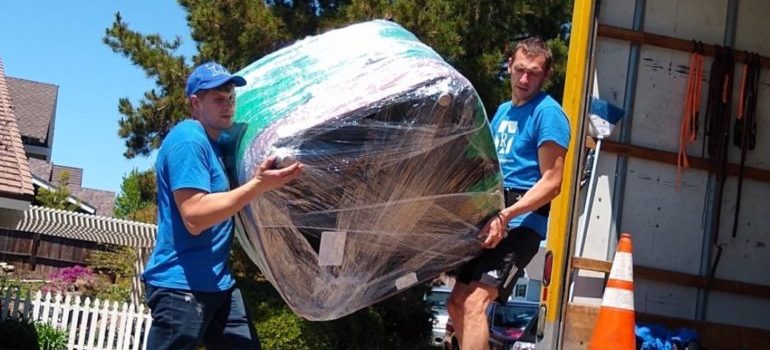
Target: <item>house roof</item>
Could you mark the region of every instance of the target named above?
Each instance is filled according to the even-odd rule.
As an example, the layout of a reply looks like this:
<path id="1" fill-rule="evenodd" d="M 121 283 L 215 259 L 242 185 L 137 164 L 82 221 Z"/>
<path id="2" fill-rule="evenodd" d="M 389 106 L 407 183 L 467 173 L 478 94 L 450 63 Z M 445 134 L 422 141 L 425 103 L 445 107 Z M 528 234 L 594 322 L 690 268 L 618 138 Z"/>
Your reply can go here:
<path id="1" fill-rule="evenodd" d="M 81 199 L 76 197 L 70 193 L 71 194 L 65 199 L 70 203 L 77 206 L 82 210 L 90 214 L 96 214 L 98 209 Z M 44 179 L 38 176 L 33 172 L 32 176 L 33 178 L 33 184 L 38 187 L 41 187 L 47 190 L 52 191 L 56 189 L 56 185 L 55 185 Z"/>
<path id="2" fill-rule="evenodd" d="M 17 122 L 4 71 L 2 60 L 0 60 L 0 197 L 7 197 L 31 201 L 33 197 L 34 193 L 31 174 L 21 139 L 20 130 Z"/>
<path id="3" fill-rule="evenodd" d="M 79 240 L 127 246 L 139 248 L 148 248 L 154 246 L 157 229 L 155 225 L 95 215 L 85 214 L 37 206 L 32 206 L 23 213 L 23 218 L 13 227 L 6 228 L 19 231 L 38 233 L 53 236 Z"/>
<path id="4" fill-rule="evenodd" d="M 41 143 L 46 143 L 49 136 L 49 130 L 54 119 L 58 94 L 58 86 L 50 84 L 23 79 L 8 77 L 7 82 L 10 94 L 16 107 L 16 115 L 22 136 L 35 139 Z"/>
<path id="5" fill-rule="evenodd" d="M 70 187 L 72 196 L 82 200 L 96 208 L 96 215 L 112 217 L 114 212 L 116 193 L 111 191 L 79 187 Z"/>
<path id="6" fill-rule="evenodd" d="M 112 217 L 115 205 L 116 193 L 111 191 L 81 187 L 83 169 L 79 168 L 56 165 L 40 159 L 30 158 L 29 162 L 32 173 L 38 178 L 44 181 L 52 187 L 58 185 L 59 175 L 65 170 L 70 174 L 69 187 L 71 196 L 88 206 L 96 209 L 95 215 L 107 216 Z"/>
<path id="7" fill-rule="evenodd" d="M 35 158 L 29 158 L 28 160 L 30 169 L 32 174 L 48 182 L 49 182 L 52 177 L 52 170 L 53 164 L 46 161 Z"/>
<path id="8" fill-rule="evenodd" d="M 75 167 L 53 164 L 50 181 L 57 183 L 60 178 L 61 174 L 65 172 L 69 175 L 68 186 L 71 188 L 78 188 L 82 186 L 83 169 Z"/>

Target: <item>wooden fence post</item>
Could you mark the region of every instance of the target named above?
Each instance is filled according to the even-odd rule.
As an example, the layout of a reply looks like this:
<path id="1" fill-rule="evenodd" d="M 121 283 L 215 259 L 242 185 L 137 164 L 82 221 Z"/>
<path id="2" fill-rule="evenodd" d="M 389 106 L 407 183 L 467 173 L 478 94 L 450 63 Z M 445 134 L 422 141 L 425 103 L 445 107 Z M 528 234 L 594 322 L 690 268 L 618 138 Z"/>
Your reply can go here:
<path id="1" fill-rule="evenodd" d="M 33 236 L 33 240 L 29 258 L 30 270 L 35 271 L 36 269 L 36 261 L 38 249 L 40 241 L 41 235 L 40 233 L 35 233 Z"/>

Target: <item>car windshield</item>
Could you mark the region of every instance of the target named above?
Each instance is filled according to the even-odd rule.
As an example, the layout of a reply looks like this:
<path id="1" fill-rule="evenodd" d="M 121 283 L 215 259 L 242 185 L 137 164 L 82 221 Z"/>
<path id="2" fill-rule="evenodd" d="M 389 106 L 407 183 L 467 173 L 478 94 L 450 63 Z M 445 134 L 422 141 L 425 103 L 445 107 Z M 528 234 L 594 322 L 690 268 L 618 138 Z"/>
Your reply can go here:
<path id="1" fill-rule="evenodd" d="M 426 294 L 426 300 L 428 304 L 429 304 L 431 308 L 436 309 L 446 309 L 446 302 L 448 297 L 450 293 L 448 292 L 436 291 L 432 291 Z"/>
<path id="2" fill-rule="evenodd" d="M 525 327 L 535 314 L 538 307 L 506 304 L 508 305 L 498 305 L 495 310 L 492 326 L 496 327 L 511 328 L 521 328 Z"/>

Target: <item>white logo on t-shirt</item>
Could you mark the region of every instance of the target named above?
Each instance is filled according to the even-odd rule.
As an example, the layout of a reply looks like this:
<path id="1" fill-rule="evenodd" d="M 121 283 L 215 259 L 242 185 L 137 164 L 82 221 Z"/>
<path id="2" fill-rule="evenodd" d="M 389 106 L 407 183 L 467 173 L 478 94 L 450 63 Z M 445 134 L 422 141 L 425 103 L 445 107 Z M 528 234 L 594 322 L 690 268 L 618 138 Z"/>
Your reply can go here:
<path id="1" fill-rule="evenodd" d="M 505 120 L 500 122 L 499 128 L 495 134 L 494 140 L 496 148 L 498 154 L 502 154 L 506 155 L 510 153 L 517 130 L 518 126 L 518 122 L 514 121 Z"/>

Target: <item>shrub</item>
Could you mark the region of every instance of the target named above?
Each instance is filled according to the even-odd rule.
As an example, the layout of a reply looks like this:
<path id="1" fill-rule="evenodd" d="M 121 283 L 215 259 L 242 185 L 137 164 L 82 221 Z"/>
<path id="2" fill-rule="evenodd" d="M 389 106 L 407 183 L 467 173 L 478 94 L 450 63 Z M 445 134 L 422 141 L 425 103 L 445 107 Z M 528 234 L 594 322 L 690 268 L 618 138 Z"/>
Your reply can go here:
<path id="1" fill-rule="evenodd" d="M 387 338 L 382 349 L 429 349 L 429 342 L 432 331 L 432 325 L 433 315 L 430 307 L 424 299 L 425 292 L 430 288 L 426 285 L 419 285 L 411 288 L 376 304 L 370 308 L 383 319 L 384 334 Z"/>
<path id="2" fill-rule="evenodd" d="M 246 306 L 253 317 L 254 324 L 262 346 L 263 350 L 317 350 L 336 349 L 330 345 L 328 325 L 320 322 L 312 322 L 304 320 L 292 313 L 272 286 L 262 278 L 251 274 L 251 278 L 239 278 L 238 284 L 244 296 Z"/>
<path id="3" fill-rule="evenodd" d="M 42 287 L 46 283 L 37 281 L 32 282 L 28 282 L 22 281 L 19 277 L 3 276 L 0 279 L 0 291 L 15 290 L 15 294 L 22 296 L 32 295 Z"/>
<path id="4" fill-rule="evenodd" d="M 392 349 L 387 344 L 387 337 L 383 320 L 381 316 L 374 309 L 370 307 L 358 311 L 352 314 L 339 319 L 328 322 L 330 330 L 334 337 L 334 345 L 331 349 L 369 349 L 373 350 L 382 349 Z"/>
<path id="5" fill-rule="evenodd" d="M 109 283 L 109 281 L 103 280 L 98 283 L 93 297 L 103 300 L 106 300 L 122 302 L 130 302 L 131 280 L 125 279 L 115 283 Z"/>
<path id="6" fill-rule="evenodd" d="M 37 339 L 41 350 L 66 350 L 67 346 L 68 334 L 64 331 L 56 328 L 46 323 L 37 323 L 35 326 L 37 333 Z"/>
<path id="7" fill-rule="evenodd" d="M 324 331 L 325 326 L 322 324 L 313 324 L 300 318 L 292 313 L 288 308 L 283 307 L 279 309 L 277 313 L 261 322 L 256 322 L 256 328 L 263 350 L 314 350 L 331 349 L 327 335 Z"/>
<path id="8" fill-rule="evenodd" d="M 136 251 L 134 248 L 123 246 L 107 245 L 102 248 L 105 250 L 92 251 L 87 259 L 93 271 L 97 272 L 100 279 L 96 286 L 92 296 L 104 300 L 112 300 L 120 302 L 126 302 L 130 301 L 130 297 L 132 277 L 135 273 L 134 268 L 137 258 Z"/>
<path id="9" fill-rule="evenodd" d="M 77 265 L 75 266 L 61 269 L 53 273 L 49 277 L 49 281 L 41 290 L 44 294 L 48 292 L 53 293 L 60 293 L 73 292 L 83 294 L 90 294 L 95 288 L 98 281 L 94 273 L 88 268 Z"/>
<path id="10" fill-rule="evenodd" d="M 289 309 L 276 291 L 238 246 L 234 244 L 232 259 L 232 267 L 253 319 L 264 350 L 299 350 L 312 349 L 316 350 L 401 349 L 427 349 L 432 327 L 432 313 L 423 296 L 428 287 L 422 286 L 412 288 L 375 305 L 334 321 L 322 322 L 311 322 L 298 317 Z"/>
<path id="11" fill-rule="evenodd" d="M 108 300 L 122 302 L 126 302 L 130 301 L 131 279 L 127 278 L 120 278 L 114 283 L 111 282 L 110 276 L 95 274 L 92 269 L 80 266 L 73 266 L 75 267 L 64 268 L 50 275 L 48 283 L 40 289 L 43 294 L 50 292 L 51 294 L 62 293 L 60 294 L 71 293 L 79 295 L 83 298 L 98 298 L 104 300 Z"/>
<path id="12" fill-rule="evenodd" d="M 98 273 L 108 275 L 113 282 L 122 278 L 131 277 L 134 273 L 134 265 L 137 259 L 136 252 L 134 248 L 123 246 L 108 245 L 103 247 L 104 250 L 95 250 L 90 252 L 87 261 L 94 271 Z"/>

